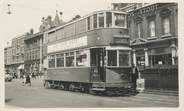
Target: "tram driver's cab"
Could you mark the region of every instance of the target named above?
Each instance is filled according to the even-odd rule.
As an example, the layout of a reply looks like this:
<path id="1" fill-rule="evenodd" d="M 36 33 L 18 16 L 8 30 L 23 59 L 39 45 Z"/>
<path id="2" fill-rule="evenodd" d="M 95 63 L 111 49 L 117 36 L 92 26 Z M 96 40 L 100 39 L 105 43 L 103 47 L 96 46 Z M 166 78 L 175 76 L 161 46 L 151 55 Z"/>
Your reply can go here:
<path id="1" fill-rule="evenodd" d="M 91 67 L 91 81 L 94 82 L 118 82 L 122 81 L 122 75 L 127 76 L 128 76 L 128 70 L 126 69 L 130 69 L 131 65 L 131 48 L 125 47 L 112 47 L 108 46 L 110 47 L 100 48 L 91 48 L 90 51 L 91 63 L 90 61 Z M 129 80 L 131 78 L 129 77 L 128 77 Z M 127 77 L 125 78 L 127 79 Z M 114 77 L 111 77 L 112 76 Z"/>

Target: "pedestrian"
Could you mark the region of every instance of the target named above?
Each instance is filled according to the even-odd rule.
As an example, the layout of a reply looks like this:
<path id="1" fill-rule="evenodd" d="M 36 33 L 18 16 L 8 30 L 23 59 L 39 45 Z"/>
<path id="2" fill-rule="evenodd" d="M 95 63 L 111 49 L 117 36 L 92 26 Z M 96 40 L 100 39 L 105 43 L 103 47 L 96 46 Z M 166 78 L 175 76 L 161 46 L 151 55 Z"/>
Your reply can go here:
<path id="1" fill-rule="evenodd" d="M 23 87 L 26 83 L 26 75 L 24 73 L 23 78 Z"/>
<path id="2" fill-rule="evenodd" d="M 25 84 L 29 84 L 30 87 L 31 85 L 31 79 L 29 73 L 26 77 L 26 80 Z"/>
<path id="3" fill-rule="evenodd" d="M 132 79 L 134 90 L 136 93 L 137 83 L 138 75 L 139 71 L 138 73 L 138 69 L 133 63 L 132 70 Z"/>

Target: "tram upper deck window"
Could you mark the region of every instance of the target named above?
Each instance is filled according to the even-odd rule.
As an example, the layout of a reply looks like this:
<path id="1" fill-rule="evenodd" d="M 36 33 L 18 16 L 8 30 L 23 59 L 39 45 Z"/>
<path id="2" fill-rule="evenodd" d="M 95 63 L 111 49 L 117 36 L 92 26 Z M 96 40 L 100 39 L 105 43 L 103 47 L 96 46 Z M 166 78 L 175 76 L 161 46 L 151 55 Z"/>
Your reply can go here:
<path id="1" fill-rule="evenodd" d="M 93 17 L 93 27 L 94 29 L 97 28 L 97 14 L 94 14 Z"/>
<path id="2" fill-rule="evenodd" d="M 126 23 L 125 17 L 126 15 L 125 14 L 115 13 L 114 14 L 115 26 L 120 27 L 125 27 L 125 21 Z"/>
<path id="3" fill-rule="evenodd" d="M 98 15 L 99 27 L 99 28 L 103 28 L 104 26 L 104 13 L 99 13 Z"/>
<path id="4" fill-rule="evenodd" d="M 81 67 L 82 66 L 86 66 L 87 64 L 87 55 L 83 50 L 81 51 L 77 51 L 76 54 L 76 66 Z"/>
<path id="5" fill-rule="evenodd" d="M 92 22 L 93 24 L 92 20 L 92 16 L 91 16 L 87 18 L 87 26 L 88 30 L 91 30 L 92 28 Z"/>
<path id="6" fill-rule="evenodd" d="M 55 55 L 52 55 L 48 57 L 49 64 L 49 68 L 54 68 L 55 66 Z"/>
<path id="7" fill-rule="evenodd" d="M 129 59 L 130 56 L 129 51 L 119 51 L 119 66 L 130 66 L 130 59 L 129 61 L 130 57 Z"/>
<path id="8" fill-rule="evenodd" d="M 112 27 L 112 13 L 110 12 L 106 12 L 106 27 Z"/>
<path id="9" fill-rule="evenodd" d="M 117 51 L 115 50 L 109 50 L 108 53 L 108 66 L 117 66 Z"/>
<path id="10" fill-rule="evenodd" d="M 70 53 L 66 53 L 66 67 L 70 67 L 74 66 L 74 52 L 68 52 Z"/>
<path id="11" fill-rule="evenodd" d="M 56 54 L 56 66 L 59 67 L 64 67 L 64 54 Z"/>

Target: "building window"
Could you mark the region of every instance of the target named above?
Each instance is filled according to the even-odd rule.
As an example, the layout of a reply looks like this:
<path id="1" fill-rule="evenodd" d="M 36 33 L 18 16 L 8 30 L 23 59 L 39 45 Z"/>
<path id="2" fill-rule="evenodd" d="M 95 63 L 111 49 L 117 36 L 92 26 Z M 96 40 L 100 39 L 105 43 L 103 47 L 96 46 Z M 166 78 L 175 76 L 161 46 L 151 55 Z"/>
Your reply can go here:
<path id="1" fill-rule="evenodd" d="M 125 27 L 125 23 L 126 23 L 125 19 L 125 15 L 124 14 L 114 13 L 115 25 L 116 26 L 121 27 Z"/>
<path id="2" fill-rule="evenodd" d="M 137 34 L 138 38 L 141 38 L 141 23 L 137 23 Z"/>
<path id="3" fill-rule="evenodd" d="M 150 37 L 154 37 L 155 35 L 155 22 L 156 21 L 152 20 L 150 22 L 149 20 L 149 25 L 148 29 L 149 31 L 149 35 Z"/>
<path id="4" fill-rule="evenodd" d="M 163 32 L 164 36 L 165 34 L 169 34 L 170 32 L 170 22 L 169 17 L 165 17 L 167 18 L 163 18 Z"/>
<path id="5" fill-rule="evenodd" d="M 99 27 L 99 28 L 103 28 L 104 26 L 104 13 L 99 13 L 98 15 Z"/>
<path id="6" fill-rule="evenodd" d="M 66 67 L 70 67 L 74 66 L 74 52 L 70 52 L 66 53 Z"/>
<path id="7" fill-rule="evenodd" d="M 108 53 L 108 66 L 117 66 L 117 51 L 115 50 L 109 50 Z"/>
<path id="8" fill-rule="evenodd" d="M 76 54 L 76 66 L 79 67 L 83 66 L 87 66 L 87 55 L 83 50 L 81 51 L 77 51 Z"/>
<path id="9" fill-rule="evenodd" d="M 130 66 L 130 62 L 129 57 L 130 55 L 128 51 L 119 51 L 119 66 Z"/>
<path id="10" fill-rule="evenodd" d="M 97 14 L 94 14 L 93 17 L 93 27 L 94 29 L 97 28 Z"/>
<path id="11" fill-rule="evenodd" d="M 64 54 L 56 54 L 56 67 L 64 67 Z"/>
<path id="12" fill-rule="evenodd" d="M 172 59 L 171 54 L 163 54 L 161 55 L 153 55 L 149 56 L 149 61 L 152 63 L 150 64 L 154 66 L 155 65 L 171 65 L 172 63 Z"/>
<path id="13" fill-rule="evenodd" d="M 112 13 L 110 12 L 106 12 L 106 26 L 108 27 L 112 27 Z"/>
<path id="14" fill-rule="evenodd" d="M 55 66 L 55 55 L 52 55 L 48 57 L 49 64 L 49 68 L 54 68 Z"/>

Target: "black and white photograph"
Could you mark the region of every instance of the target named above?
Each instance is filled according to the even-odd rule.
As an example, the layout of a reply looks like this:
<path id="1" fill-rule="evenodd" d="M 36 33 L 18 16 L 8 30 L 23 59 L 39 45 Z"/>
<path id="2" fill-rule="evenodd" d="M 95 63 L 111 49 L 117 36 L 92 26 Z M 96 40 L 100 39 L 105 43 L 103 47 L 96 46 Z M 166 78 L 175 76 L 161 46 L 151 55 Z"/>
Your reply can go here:
<path id="1" fill-rule="evenodd" d="M 1 27 L 0 38 L 2 50 L 2 60 L 0 61 L 2 65 L 1 80 L 1 84 L 3 104 L 4 109 L 18 109 L 45 108 L 96 108 L 100 109 L 107 108 L 117 108 L 121 110 L 128 108 L 157 108 L 170 109 L 181 111 L 181 107 L 180 80 L 179 66 L 181 53 L 178 51 L 183 48 L 179 46 L 179 42 L 184 34 L 178 34 L 180 24 L 178 21 L 179 16 L 178 12 L 179 2 L 175 1 L 161 2 L 157 1 L 129 2 L 122 0 L 25 0 L 0 0 L 0 23 Z"/>

